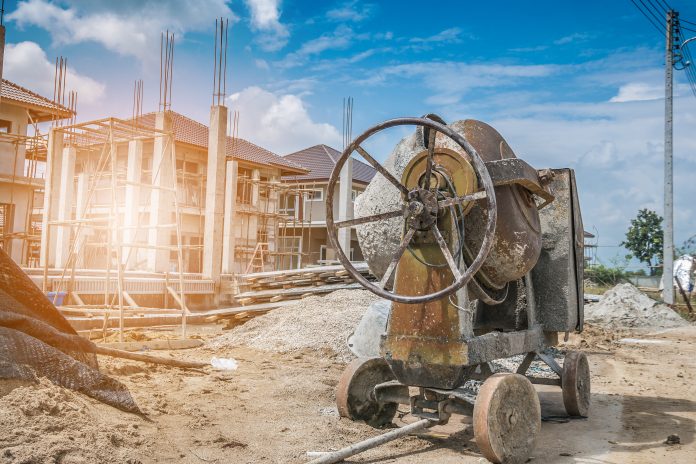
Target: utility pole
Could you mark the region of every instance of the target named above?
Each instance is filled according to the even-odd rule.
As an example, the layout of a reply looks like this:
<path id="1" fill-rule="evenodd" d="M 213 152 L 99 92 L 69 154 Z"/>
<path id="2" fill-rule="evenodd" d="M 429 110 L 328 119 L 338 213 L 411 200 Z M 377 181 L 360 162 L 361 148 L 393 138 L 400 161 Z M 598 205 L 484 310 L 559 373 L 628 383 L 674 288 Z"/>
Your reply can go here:
<path id="1" fill-rule="evenodd" d="M 668 305 L 674 304 L 673 269 L 674 244 L 673 239 L 673 72 L 674 50 L 674 23 L 679 14 L 671 10 L 667 14 L 666 43 L 665 86 L 665 113 L 664 168 L 664 234 L 663 257 L 663 301 Z"/>

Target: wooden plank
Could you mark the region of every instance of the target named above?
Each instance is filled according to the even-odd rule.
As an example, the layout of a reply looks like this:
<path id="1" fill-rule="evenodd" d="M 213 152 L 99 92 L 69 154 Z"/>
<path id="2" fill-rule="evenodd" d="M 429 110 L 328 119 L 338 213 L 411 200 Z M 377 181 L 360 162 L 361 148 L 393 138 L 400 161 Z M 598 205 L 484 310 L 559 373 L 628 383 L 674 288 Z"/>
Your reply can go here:
<path id="1" fill-rule="evenodd" d="M 350 284 L 335 284 L 316 287 L 306 287 L 292 288 L 281 290 L 265 290 L 254 292 L 246 292 L 238 295 L 239 301 L 242 299 L 251 298 L 272 297 L 278 295 L 301 295 L 309 291 L 313 293 L 328 293 L 336 290 L 347 289 L 358 289 L 363 287 L 358 283 L 352 283 Z"/>
<path id="2" fill-rule="evenodd" d="M 294 270 L 271 271 L 239 275 L 238 278 L 245 280 L 267 277 L 278 276 L 285 276 L 307 274 L 311 274 L 327 272 L 334 272 L 346 269 L 341 265 L 332 265 L 330 266 L 319 266 L 315 268 L 305 268 Z M 366 263 L 353 263 L 353 265 L 359 272 L 369 272 L 369 269 Z"/>
<path id="3" fill-rule="evenodd" d="M 80 306 L 85 306 L 85 304 L 84 302 L 81 298 L 78 293 L 74 292 L 70 292 L 70 295 L 73 300 Z"/>
<path id="4" fill-rule="evenodd" d="M 127 351 L 160 350 L 174 350 L 195 348 L 204 345 L 203 340 L 193 339 L 174 339 L 170 340 L 152 340 L 146 341 L 124 342 L 100 343 L 97 345 Z"/>
<path id="5" fill-rule="evenodd" d="M 131 296 L 127 291 L 123 290 L 122 293 L 123 297 L 129 305 L 129 306 L 133 307 L 138 308 L 139 306 L 134 300 Z"/>

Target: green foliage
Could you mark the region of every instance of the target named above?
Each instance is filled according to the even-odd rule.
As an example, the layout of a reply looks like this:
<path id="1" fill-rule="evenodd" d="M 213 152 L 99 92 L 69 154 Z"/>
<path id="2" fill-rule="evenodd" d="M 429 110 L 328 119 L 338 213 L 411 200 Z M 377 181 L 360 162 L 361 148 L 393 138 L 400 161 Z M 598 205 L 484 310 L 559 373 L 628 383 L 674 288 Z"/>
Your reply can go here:
<path id="1" fill-rule="evenodd" d="M 626 234 L 626 240 L 620 244 L 632 253 L 627 258 L 635 257 L 639 261 L 648 265 L 650 269 L 650 275 L 655 275 L 655 266 L 662 262 L 663 242 L 663 230 L 661 225 L 663 218 L 659 216 L 653 211 L 646 209 L 641 209 L 635 219 L 631 220 L 631 225 Z"/>
<path id="2" fill-rule="evenodd" d="M 675 247 L 675 257 L 680 256 L 686 254 L 692 254 L 692 255 L 696 253 L 696 235 L 693 235 L 688 239 L 684 241 L 681 247 Z"/>
<path id="3" fill-rule="evenodd" d="M 600 286 L 614 286 L 626 280 L 627 274 L 622 267 L 609 267 L 599 263 L 598 265 L 585 269 L 584 273 L 585 277 Z"/>

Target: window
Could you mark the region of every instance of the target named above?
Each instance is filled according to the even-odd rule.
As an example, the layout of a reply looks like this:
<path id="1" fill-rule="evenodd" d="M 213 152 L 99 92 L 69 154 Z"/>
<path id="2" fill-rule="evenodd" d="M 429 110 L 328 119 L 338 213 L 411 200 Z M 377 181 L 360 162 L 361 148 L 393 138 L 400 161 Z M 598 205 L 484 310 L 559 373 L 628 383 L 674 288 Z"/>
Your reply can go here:
<path id="1" fill-rule="evenodd" d="M 305 191 L 304 194 L 305 201 L 323 201 L 323 189 L 310 189 L 312 190 Z"/>
<path id="2" fill-rule="evenodd" d="M 327 258 L 327 246 L 325 245 L 320 245 L 319 260 L 321 261 L 325 261 Z"/>
<path id="3" fill-rule="evenodd" d="M 268 194 L 270 188 L 269 185 L 269 178 L 267 177 L 261 176 L 260 179 L 259 193 L 259 197 L 262 199 L 266 199 L 270 196 Z"/>
<path id="4" fill-rule="evenodd" d="M 251 169 L 243 168 L 238 168 L 237 179 L 237 190 L 236 195 L 237 203 L 242 204 L 251 204 L 252 194 Z"/>
<path id="5" fill-rule="evenodd" d="M 12 122 L 7 120 L 0 120 L 0 133 L 10 133 L 12 129 Z"/>
<path id="6" fill-rule="evenodd" d="M 296 210 L 296 204 L 297 196 L 294 194 L 283 193 L 285 194 L 281 194 L 279 201 L 279 213 L 290 216 L 295 216 Z"/>
<path id="7" fill-rule="evenodd" d="M 353 189 L 351 192 L 351 200 L 354 202 L 359 195 L 363 193 L 364 192 Z"/>
<path id="8" fill-rule="evenodd" d="M 260 228 L 257 233 L 257 242 L 260 243 L 269 243 L 269 238 L 268 229 L 266 228 Z"/>

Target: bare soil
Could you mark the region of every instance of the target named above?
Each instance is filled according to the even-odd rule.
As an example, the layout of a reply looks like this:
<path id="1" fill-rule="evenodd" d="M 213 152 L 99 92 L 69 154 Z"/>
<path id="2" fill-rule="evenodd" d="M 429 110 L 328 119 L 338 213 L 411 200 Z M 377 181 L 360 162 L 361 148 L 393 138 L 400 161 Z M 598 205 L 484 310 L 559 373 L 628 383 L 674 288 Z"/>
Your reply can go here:
<path id="1" fill-rule="evenodd" d="M 366 425 L 337 417 L 333 394 L 344 364 L 334 352 L 300 351 L 276 353 L 243 347 L 200 348 L 158 354 L 208 362 L 213 356 L 234 358 L 240 363 L 237 371 L 182 370 L 100 357 L 102 369 L 125 383 L 146 415 L 142 417 L 124 413 L 82 395 L 45 384 L 33 385 L 7 382 L 0 384 L 0 463 L 39 462 L 124 462 L 135 463 L 164 462 L 307 463 L 306 451 L 328 451 L 381 433 Z M 588 354 L 592 372 L 593 401 L 590 419 L 544 422 L 534 456 L 533 463 L 596 462 L 623 463 L 661 463 L 692 462 L 696 447 L 696 327 L 692 326 L 656 333 L 619 332 L 593 328 L 572 337 L 561 349 L 581 349 Z M 483 463 L 473 436 L 470 417 L 454 416 L 450 423 L 381 447 L 354 458 L 348 462 L 391 463 Z M 559 388 L 538 387 L 544 416 L 565 416 Z M 669 434 L 679 434 L 681 444 L 669 445 L 663 443 Z M 197 328 L 207 340 L 218 328 L 213 326 Z M 400 425 L 413 420 L 408 414 L 395 421 Z"/>

